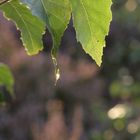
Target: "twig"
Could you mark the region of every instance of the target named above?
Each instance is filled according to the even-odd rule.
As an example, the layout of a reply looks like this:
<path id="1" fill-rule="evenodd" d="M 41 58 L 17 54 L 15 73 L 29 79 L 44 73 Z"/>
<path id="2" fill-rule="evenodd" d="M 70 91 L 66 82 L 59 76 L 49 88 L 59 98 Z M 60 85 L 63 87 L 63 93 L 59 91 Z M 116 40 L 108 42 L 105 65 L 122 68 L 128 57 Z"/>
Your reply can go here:
<path id="1" fill-rule="evenodd" d="M 10 0 L 5 0 L 1 2 L 0 1 L 0 5 L 2 5 L 8 2 Z"/>

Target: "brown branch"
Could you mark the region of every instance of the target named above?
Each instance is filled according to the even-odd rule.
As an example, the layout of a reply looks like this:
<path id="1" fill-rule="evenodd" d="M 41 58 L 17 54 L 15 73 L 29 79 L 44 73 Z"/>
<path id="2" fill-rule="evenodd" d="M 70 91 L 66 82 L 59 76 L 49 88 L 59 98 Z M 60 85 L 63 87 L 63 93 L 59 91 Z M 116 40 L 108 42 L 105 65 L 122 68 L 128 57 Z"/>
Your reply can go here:
<path id="1" fill-rule="evenodd" d="M 1 2 L 0 1 L 0 5 L 2 5 L 8 2 L 10 0 L 5 0 Z"/>

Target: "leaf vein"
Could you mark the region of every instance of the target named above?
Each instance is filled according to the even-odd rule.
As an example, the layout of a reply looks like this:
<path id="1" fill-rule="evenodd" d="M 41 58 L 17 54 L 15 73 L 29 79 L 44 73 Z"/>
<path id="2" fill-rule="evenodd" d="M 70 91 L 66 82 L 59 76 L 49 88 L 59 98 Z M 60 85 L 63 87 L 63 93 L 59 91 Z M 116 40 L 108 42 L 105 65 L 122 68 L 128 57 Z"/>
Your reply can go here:
<path id="1" fill-rule="evenodd" d="M 93 34 L 90 23 L 87 11 L 84 5 L 83 0 L 79 0 L 81 1 L 81 4 L 84 10 L 86 15 L 87 21 L 89 28 L 91 36 L 92 38 Z M 94 42 L 93 37 L 92 39 L 91 39 L 94 44 Z"/>

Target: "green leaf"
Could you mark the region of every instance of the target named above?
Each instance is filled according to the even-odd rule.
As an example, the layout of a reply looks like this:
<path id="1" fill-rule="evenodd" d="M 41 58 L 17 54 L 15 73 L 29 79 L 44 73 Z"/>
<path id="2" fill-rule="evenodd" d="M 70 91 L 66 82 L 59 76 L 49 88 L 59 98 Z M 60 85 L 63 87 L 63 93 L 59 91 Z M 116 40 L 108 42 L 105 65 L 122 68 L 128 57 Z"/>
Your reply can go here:
<path id="1" fill-rule="evenodd" d="M 62 37 L 65 30 L 68 24 L 71 17 L 71 9 L 70 5 L 69 0 L 20 0 L 23 2 L 27 4 L 29 4 L 28 5 L 32 11 L 33 14 L 39 17 L 45 22 L 47 23 L 47 26 L 52 36 L 53 40 L 53 53 L 55 56 L 59 46 L 60 46 L 61 38 Z"/>
<path id="2" fill-rule="evenodd" d="M 69 0 L 71 1 L 72 9 L 72 14 L 73 18 L 74 26 L 76 29 L 77 39 L 82 45 L 84 50 L 94 59 L 95 59 L 96 63 L 100 66 L 102 61 L 103 48 L 105 45 L 105 36 L 108 34 L 110 22 L 112 18 L 111 9 L 111 4 L 112 4 L 111 0 Z"/>
<path id="3" fill-rule="evenodd" d="M 14 79 L 12 74 L 8 66 L 4 65 L 5 64 L 0 63 L 0 84 L 1 86 L 5 86 L 8 92 L 9 91 L 12 95 L 13 91 Z"/>
<path id="4" fill-rule="evenodd" d="M 45 10 L 43 5 L 42 4 L 41 0 L 20 0 L 21 2 L 27 5 L 30 9 L 33 15 L 37 16 L 39 18 L 44 21 L 45 24 L 46 22 L 46 18 L 47 18 Z"/>
<path id="5" fill-rule="evenodd" d="M 51 33 L 52 33 L 54 45 L 53 54 L 55 55 L 58 48 L 60 44 L 61 38 L 70 20 L 71 16 L 71 9 L 70 5 L 69 0 L 42 0 L 43 2 L 44 7 L 47 14 L 47 21 L 48 27 Z"/>
<path id="6" fill-rule="evenodd" d="M 2 10 L 4 12 L 5 16 L 11 20 L 13 20 L 16 24 L 17 28 L 21 30 L 21 38 L 25 47 L 26 50 L 29 55 L 33 55 L 38 53 L 39 51 L 43 49 L 42 37 L 42 33 L 43 35 L 45 29 L 45 25 L 40 19 L 35 16 L 32 15 L 29 9 L 25 5 L 20 3 L 19 0 L 12 0 L 4 4 L 0 5 L 0 10 Z"/>

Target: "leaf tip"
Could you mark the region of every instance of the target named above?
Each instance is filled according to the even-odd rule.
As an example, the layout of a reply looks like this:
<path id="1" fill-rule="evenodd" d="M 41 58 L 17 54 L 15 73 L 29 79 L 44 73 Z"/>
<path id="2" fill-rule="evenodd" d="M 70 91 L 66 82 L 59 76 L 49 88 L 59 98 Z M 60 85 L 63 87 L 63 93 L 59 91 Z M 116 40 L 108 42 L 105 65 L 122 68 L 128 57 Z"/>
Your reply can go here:
<path id="1" fill-rule="evenodd" d="M 32 50 L 28 50 L 25 46 L 25 50 L 29 56 L 37 55 L 39 52 L 43 50 L 43 45 L 40 49 Z"/>

